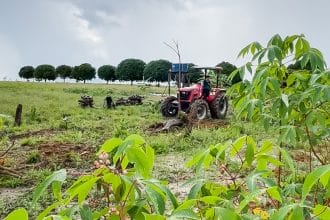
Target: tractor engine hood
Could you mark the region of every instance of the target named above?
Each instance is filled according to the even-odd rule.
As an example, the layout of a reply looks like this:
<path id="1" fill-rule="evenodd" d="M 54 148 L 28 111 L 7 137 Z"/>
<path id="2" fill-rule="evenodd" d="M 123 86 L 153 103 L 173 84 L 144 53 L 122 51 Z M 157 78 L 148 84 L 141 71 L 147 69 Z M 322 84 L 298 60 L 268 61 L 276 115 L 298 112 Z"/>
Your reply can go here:
<path id="1" fill-rule="evenodd" d="M 201 84 L 199 83 L 194 85 L 190 87 L 188 87 L 180 88 L 179 91 L 182 92 L 187 91 L 185 92 L 194 91 L 201 89 Z"/>

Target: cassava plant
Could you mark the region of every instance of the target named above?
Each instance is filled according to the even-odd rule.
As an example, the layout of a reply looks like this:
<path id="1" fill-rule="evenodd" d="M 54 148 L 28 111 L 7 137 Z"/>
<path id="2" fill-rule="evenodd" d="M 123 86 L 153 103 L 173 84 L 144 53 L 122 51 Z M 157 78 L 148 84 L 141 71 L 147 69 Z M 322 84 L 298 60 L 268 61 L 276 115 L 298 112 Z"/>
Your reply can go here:
<path id="1" fill-rule="evenodd" d="M 248 72 L 253 76 L 251 81 L 246 80 L 232 86 L 230 90 L 238 117 L 243 117 L 250 120 L 261 122 L 266 130 L 271 126 L 278 127 L 279 133 L 279 137 L 278 141 L 282 146 L 287 145 L 295 145 L 299 142 L 308 144 L 310 155 L 309 171 L 312 171 L 312 153 L 319 163 L 323 165 L 327 163 L 319 154 L 315 147 L 323 142 L 328 142 L 330 122 L 330 71 L 326 69 L 326 65 L 321 52 L 315 48 L 311 47 L 309 43 L 303 35 L 298 35 L 288 36 L 283 39 L 279 35 L 275 35 L 269 41 L 265 47 L 257 42 L 253 42 L 241 50 L 238 57 L 244 57 L 250 54 L 251 60 L 231 74 L 233 78 L 238 73 L 243 79 Z M 297 63 L 299 64 L 299 68 L 290 68 Z"/>

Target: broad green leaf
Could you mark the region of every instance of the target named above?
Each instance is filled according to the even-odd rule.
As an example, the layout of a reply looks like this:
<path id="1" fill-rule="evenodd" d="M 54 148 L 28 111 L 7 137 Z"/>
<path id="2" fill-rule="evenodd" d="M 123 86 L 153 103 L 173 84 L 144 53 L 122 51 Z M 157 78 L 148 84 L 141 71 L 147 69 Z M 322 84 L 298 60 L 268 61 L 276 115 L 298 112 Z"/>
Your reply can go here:
<path id="1" fill-rule="evenodd" d="M 329 220 L 330 218 L 330 207 L 325 206 L 318 204 L 313 209 L 313 213 L 316 218 L 317 216 L 317 219 L 324 220 Z"/>
<path id="2" fill-rule="evenodd" d="M 286 107 L 288 108 L 289 107 L 289 103 L 288 96 L 286 94 L 282 94 L 282 100 Z"/>
<path id="3" fill-rule="evenodd" d="M 149 181 L 145 181 L 148 183 L 153 185 L 159 189 L 162 193 L 166 194 L 166 195 L 170 200 L 172 204 L 174 209 L 176 209 L 179 205 L 177 199 L 166 185 L 164 185 L 157 180 L 151 180 Z"/>
<path id="4" fill-rule="evenodd" d="M 292 212 L 289 217 L 290 220 L 305 220 L 304 216 L 303 209 L 302 207 L 297 205 L 298 206 L 295 206 Z"/>
<path id="5" fill-rule="evenodd" d="M 126 155 L 129 161 L 134 163 L 134 167 L 135 167 L 137 172 L 143 177 L 145 178 L 149 178 L 150 175 L 153 167 L 153 161 L 149 160 L 149 159 L 144 151 L 139 147 L 130 147 L 126 149 Z M 151 154 L 151 150 L 149 148 L 149 154 Z M 149 158 L 152 159 L 154 158 Z"/>
<path id="6" fill-rule="evenodd" d="M 273 150 L 273 144 L 272 142 L 268 140 L 264 140 L 261 147 L 256 154 L 256 155 L 269 153 L 270 152 Z"/>
<path id="7" fill-rule="evenodd" d="M 252 166 L 251 165 L 254 159 L 254 155 L 256 147 L 256 143 L 255 142 L 251 137 L 247 137 L 247 145 L 245 153 L 245 159 L 247 163 L 248 166 Z"/>
<path id="8" fill-rule="evenodd" d="M 45 209 L 40 213 L 39 214 L 36 219 L 37 220 L 42 220 L 53 210 L 60 206 L 60 203 L 58 202 L 56 202 L 52 204 Z"/>
<path id="9" fill-rule="evenodd" d="M 291 174 L 295 174 L 296 173 L 295 164 L 293 160 L 289 154 L 285 149 L 278 147 L 278 149 L 280 152 L 285 163 L 289 166 L 290 170 L 293 173 Z"/>
<path id="10" fill-rule="evenodd" d="M 248 203 L 255 199 L 255 197 L 256 197 L 264 193 L 265 193 L 266 189 L 258 189 L 250 193 L 245 197 L 243 201 L 241 201 L 238 208 L 237 207 L 237 212 L 240 213 L 245 207 Z"/>
<path id="11" fill-rule="evenodd" d="M 281 93 L 279 81 L 275 78 L 272 77 L 270 78 L 269 79 L 270 84 L 268 84 L 271 90 L 275 91 L 274 92 L 277 96 L 281 96 Z"/>
<path id="12" fill-rule="evenodd" d="M 52 189 L 54 197 L 59 201 L 63 200 L 62 199 L 62 195 L 61 190 L 62 182 L 58 181 L 54 181 L 52 184 Z"/>
<path id="13" fill-rule="evenodd" d="M 248 136 L 243 136 L 239 138 L 233 143 L 232 148 L 230 151 L 230 156 L 232 157 L 236 155 L 242 148 L 245 143 L 246 143 L 247 137 Z"/>
<path id="14" fill-rule="evenodd" d="M 221 197 L 217 196 L 205 196 L 201 198 L 198 199 L 201 201 L 209 205 L 214 205 L 223 200 Z"/>
<path id="15" fill-rule="evenodd" d="M 56 171 L 45 179 L 45 180 L 38 185 L 34 191 L 33 195 L 32 206 L 34 206 L 40 197 L 45 191 L 49 185 L 56 181 L 63 183 L 66 179 L 66 170 L 64 169 L 60 169 L 62 170 Z"/>
<path id="16" fill-rule="evenodd" d="M 145 220 L 166 220 L 165 216 L 156 214 L 151 214 L 143 213 L 143 214 L 145 218 Z"/>
<path id="17" fill-rule="evenodd" d="M 186 163 L 186 166 L 189 167 L 194 167 L 197 173 L 199 173 L 201 170 L 204 164 L 206 159 L 210 152 L 210 149 L 208 149 L 194 156 L 191 160 Z"/>
<path id="18" fill-rule="evenodd" d="M 276 59 L 275 58 L 279 61 L 283 60 L 282 59 L 282 53 L 281 49 L 278 46 L 272 45 L 267 48 L 268 52 L 268 55 L 267 53 L 269 61 L 272 62 Z"/>
<path id="19" fill-rule="evenodd" d="M 302 194 L 301 203 L 303 203 L 305 201 L 306 197 L 310 192 L 312 188 L 320 179 L 321 178 L 326 175 L 330 175 L 328 174 L 330 171 L 330 164 L 326 165 L 324 165 L 317 168 L 315 170 L 308 174 L 304 182 L 302 189 Z"/>
<path id="20" fill-rule="evenodd" d="M 97 155 L 101 153 L 102 152 L 110 153 L 110 152 L 123 143 L 123 141 L 119 138 L 112 138 L 108 140 L 101 146 L 101 147 L 97 154 Z"/>
<path id="21" fill-rule="evenodd" d="M 215 208 L 208 209 L 205 215 L 209 218 L 207 219 L 214 219 L 231 220 L 237 220 L 241 219 L 239 215 L 238 215 L 232 210 L 227 208 L 219 207 L 213 207 Z"/>
<path id="22" fill-rule="evenodd" d="M 81 182 L 74 187 L 70 187 L 67 191 L 71 201 L 75 196 L 78 196 L 78 203 L 79 205 L 82 204 L 87 196 L 90 192 L 92 188 L 95 184 L 101 177 L 98 177 L 90 176 L 87 181 Z"/>
<path id="23" fill-rule="evenodd" d="M 89 207 L 85 204 L 86 205 L 82 205 L 79 210 L 79 213 L 82 220 L 93 220 L 93 212 L 90 207 Z"/>
<path id="24" fill-rule="evenodd" d="M 286 217 L 290 212 L 296 205 L 297 204 L 289 204 L 291 205 L 287 205 L 282 207 L 272 215 L 271 214 L 270 220 L 282 220 L 286 219 Z"/>
<path id="25" fill-rule="evenodd" d="M 202 187 L 205 183 L 203 182 L 199 182 L 195 184 L 190 190 L 188 194 L 188 199 L 196 199 L 198 194 L 200 191 Z"/>
<path id="26" fill-rule="evenodd" d="M 133 145 L 137 146 L 141 146 L 141 145 L 145 144 L 145 140 L 139 135 L 134 134 L 129 136 L 124 140 L 124 142 L 128 141 L 132 141 Z"/>
<path id="27" fill-rule="evenodd" d="M 148 199 L 153 205 L 155 209 L 157 214 L 159 214 L 163 215 L 165 210 L 165 206 L 164 195 L 149 187 L 147 187 L 145 191 L 148 197 Z"/>
<path id="28" fill-rule="evenodd" d="M 28 220 L 28 215 L 27 211 L 23 208 L 19 208 L 17 209 L 16 209 L 7 215 L 4 219 L 5 220 Z"/>
<path id="29" fill-rule="evenodd" d="M 195 213 L 195 211 L 194 213 L 192 209 L 181 209 L 183 210 L 178 210 L 173 212 L 169 219 L 190 219 L 197 220 L 201 218 Z"/>
<path id="30" fill-rule="evenodd" d="M 268 187 L 267 192 L 271 198 L 276 200 L 282 203 L 282 198 L 280 193 L 279 190 L 278 186 L 274 186 L 269 188 Z"/>
<path id="31" fill-rule="evenodd" d="M 258 179 L 262 178 L 261 175 L 268 174 L 269 174 L 269 171 L 265 170 L 261 170 L 263 171 L 255 171 L 251 173 L 247 176 L 247 183 L 248 189 L 252 192 L 254 192 L 257 188 L 257 184 L 256 186 Z"/>

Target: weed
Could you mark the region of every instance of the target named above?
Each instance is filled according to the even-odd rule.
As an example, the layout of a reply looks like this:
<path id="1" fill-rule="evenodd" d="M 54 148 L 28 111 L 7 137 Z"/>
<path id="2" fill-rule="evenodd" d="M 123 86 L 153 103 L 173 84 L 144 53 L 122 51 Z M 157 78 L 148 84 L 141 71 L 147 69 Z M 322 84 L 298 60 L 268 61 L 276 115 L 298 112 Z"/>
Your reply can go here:
<path id="1" fill-rule="evenodd" d="M 40 162 L 41 161 L 41 157 L 39 151 L 35 150 L 36 151 L 32 151 L 29 155 L 26 162 L 29 164 L 34 163 Z"/>

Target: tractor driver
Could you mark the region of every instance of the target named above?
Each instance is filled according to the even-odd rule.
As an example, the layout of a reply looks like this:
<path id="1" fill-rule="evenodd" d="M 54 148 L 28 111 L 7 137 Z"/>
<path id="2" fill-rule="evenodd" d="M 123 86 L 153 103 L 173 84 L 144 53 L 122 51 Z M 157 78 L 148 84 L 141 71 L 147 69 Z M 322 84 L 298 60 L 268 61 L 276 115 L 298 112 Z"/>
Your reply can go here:
<path id="1" fill-rule="evenodd" d="M 211 86 L 210 77 L 208 74 L 205 78 L 204 82 L 203 80 L 202 92 L 202 96 L 205 98 L 207 98 L 209 95 L 211 90 Z"/>

